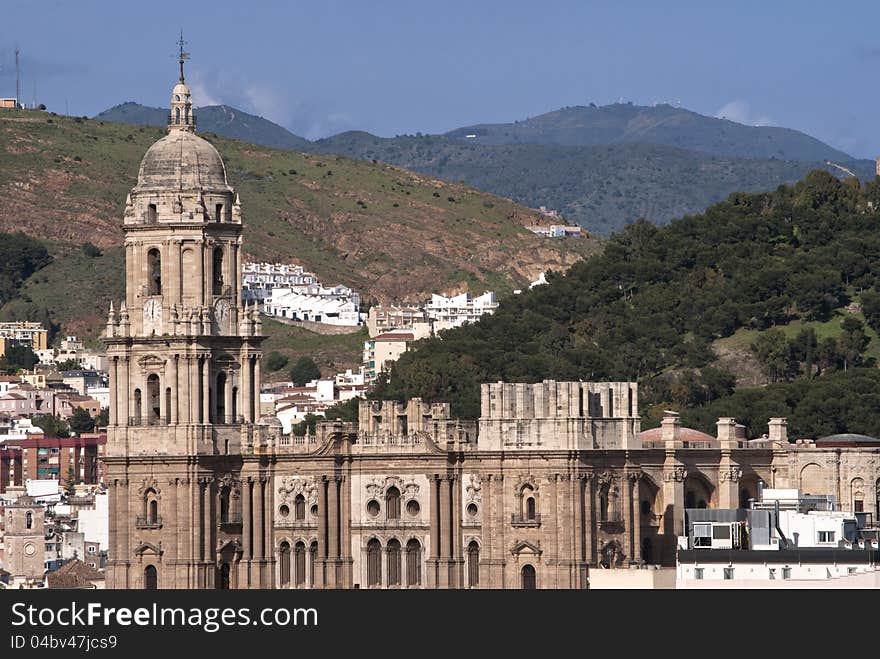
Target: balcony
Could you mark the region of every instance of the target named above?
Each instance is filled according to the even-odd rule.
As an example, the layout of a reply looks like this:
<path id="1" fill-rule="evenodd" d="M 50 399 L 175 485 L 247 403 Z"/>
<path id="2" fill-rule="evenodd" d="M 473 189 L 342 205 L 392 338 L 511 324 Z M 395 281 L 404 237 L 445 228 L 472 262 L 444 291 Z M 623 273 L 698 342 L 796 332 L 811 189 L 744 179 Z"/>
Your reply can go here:
<path id="1" fill-rule="evenodd" d="M 242 523 L 242 514 L 228 514 L 225 519 L 221 519 L 219 523 L 221 527 L 234 526 L 240 526 Z"/>
<path id="2" fill-rule="evenodd" d="M 514 527 L 539 527 L 541 524 L 541 518 L 540 514 L 535 514 L 533 518 L 526 517 L 520 514 L 511 514 L 511 525 Z"/>
<path id="3" fill-rule="evenodd" d="M 622 515 L 619 513 L 608 513 L 605 517 L 598 520 L 598 523 L 601 528 L 605 529 L 623 526 L 624 522 Z"/>
<path id="4" fill-rule="evenodd" d="M 149 517 L 151 516 L 142 516 L 138 515 L 136 519 L 136 528 L 141 529 L 157 529 L 162 527 L 163 525 L 161 516 Z"/>

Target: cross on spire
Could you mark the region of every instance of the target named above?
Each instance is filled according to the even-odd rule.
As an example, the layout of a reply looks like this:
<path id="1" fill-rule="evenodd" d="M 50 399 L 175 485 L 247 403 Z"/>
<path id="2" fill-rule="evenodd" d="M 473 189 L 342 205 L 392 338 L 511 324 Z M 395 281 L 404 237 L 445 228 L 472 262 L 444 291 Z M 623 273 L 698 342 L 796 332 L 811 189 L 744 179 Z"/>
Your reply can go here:
<path id="1" fill-rule="evenodd" d="M 184 51 L 184 46 L 187 42 L 183 38 L 183 33 L 181 28 L 179 42 L 178 40 L 179 52 L 180 78 L 179 79 L 180 83 L 184 83 L 184 61 L 190 58 L 190 54 Z"/>

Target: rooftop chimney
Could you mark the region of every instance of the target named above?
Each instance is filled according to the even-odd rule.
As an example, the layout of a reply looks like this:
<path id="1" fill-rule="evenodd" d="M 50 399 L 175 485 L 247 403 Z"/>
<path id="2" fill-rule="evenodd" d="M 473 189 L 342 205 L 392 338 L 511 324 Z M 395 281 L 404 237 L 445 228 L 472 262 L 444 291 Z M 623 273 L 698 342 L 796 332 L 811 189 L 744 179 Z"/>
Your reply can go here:
<path id="1" fill-rule="evenodd" d="M 769 440 L 776 441 L 784 443 L 788 443 L 787 428 L 787 418 L 771 418 L 769 421 Z"/>
<path id="2" fill-rule="evenodd" d="M 666 410 L 661 423 L 661 439 L 665 442 L 679 442 L 680 438 L 681 424 L 678 412 Z"/>
<path id="3" fill-rule="evenodd" d="M 718 419 L 717 424 L 717 438 L 723 448 L 724 445 L 736 447 L 737 443 L 736 422 L 734 418 L 728 417 L 723 417 Z"/>

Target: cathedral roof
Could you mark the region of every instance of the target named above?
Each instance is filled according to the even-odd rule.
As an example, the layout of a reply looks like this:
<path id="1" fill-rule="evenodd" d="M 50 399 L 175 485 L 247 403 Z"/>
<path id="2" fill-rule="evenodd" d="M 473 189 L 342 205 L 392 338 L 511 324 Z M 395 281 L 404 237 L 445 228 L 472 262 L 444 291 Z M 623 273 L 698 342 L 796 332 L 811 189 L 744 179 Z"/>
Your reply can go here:
<path id="1" fill-rule="evenodd" d="M 698 430 L 687 427 L 680 427 L 680 441 L 691 442 L 717 442 L 717 438 Z M 639 432 L 638 438 L 644 442 L 661 441 L 662 437 L 662 428 L 658 427 Z"/>
<path id="2" fill-rule="evenodd" d="M 880 439 L 860 434 L 852 433 L 841 433 L 823 437 L 816 440 L 816 445 L 827 446 L 833 446 L 838 447 L 864 445 L 871 445 L 876 446 L 880 445 Z"/>
<path id="3" fill-rule="evenodd" d="M 145 187 L 181 190 L 210 189 L 229 190 L 225 166 L 219 152 L 208 142 L 190 131 L 180 130 L 173 130 L 149 148 L 141 162 L 138 177 L 138 187 Z"/>

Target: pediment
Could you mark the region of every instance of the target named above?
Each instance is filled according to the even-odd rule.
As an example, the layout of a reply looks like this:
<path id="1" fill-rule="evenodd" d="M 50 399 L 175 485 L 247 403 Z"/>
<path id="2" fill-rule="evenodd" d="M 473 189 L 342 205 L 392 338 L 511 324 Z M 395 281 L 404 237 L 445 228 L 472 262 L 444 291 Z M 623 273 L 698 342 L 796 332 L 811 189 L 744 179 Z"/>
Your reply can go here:
<path id="1" fill-rule="evenodd" d="M 540 556 L 542 552 L 541 548 L 537 545 L 529 541 L 523 540 L 514 544 L 510 551 L 514 555 L 529 555 Z"/>
<path id="2" fill-rule="evenodd" d="M 161 547 L 161 542 L 159 545 L 149 542 L 142 542 L 134 548 L 135 555 L 142 556 L 151 554 L 156 556 L 160 556 L 164 553 Z"/>

